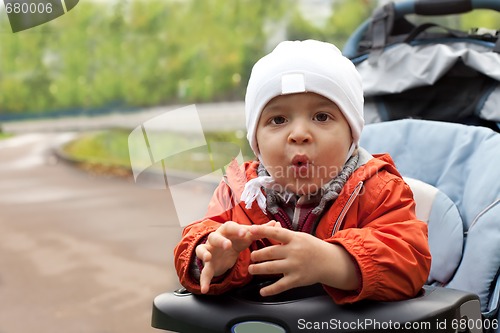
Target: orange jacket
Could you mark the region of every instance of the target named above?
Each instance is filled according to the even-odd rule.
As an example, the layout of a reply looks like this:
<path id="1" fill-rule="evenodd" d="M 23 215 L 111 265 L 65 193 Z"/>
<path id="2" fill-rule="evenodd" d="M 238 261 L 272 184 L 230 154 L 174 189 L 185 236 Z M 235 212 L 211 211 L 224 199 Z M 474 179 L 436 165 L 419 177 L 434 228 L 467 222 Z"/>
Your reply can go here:
<path id="1" fill-rule="evenodd" d="M 348 180 L 336 201 L 322 216 L 316 230 L 316 236 L 328 242 L 342 245 L 351 255 L 360 268 L 361 286 L 357 291 L 345 291 L 327 286 L 323 286 L 334 301 L 340 304 L 355 302 L 364 299 L 393 301 L 414 297 L 424 284 L 429 273 L 431 259 L 427 236 L 427 224 L 416 219 L 412 192 L 402 179 L 389 155 L 377 155 L 355 171 Z M 269 221 L 270 217 L 264 214 L 255 201 L 251 209 L 246 209 L 244 201 L 240 203 L 234 200 L 240 197 L 247 180 L 256 177 L 258 162 L 248 162 L 238 168 L 236 163 L 228 168 L 225 180 L 220 183 L 212 198 L 205 218 L 185 227 L 181 240 L 175 249 L 175 265 L 181 284 L 193 293 L 200 293 L 199 282 L 190 275 L 190 266 L 195 257 L 195 248 L 200 241 L 226 221 L 231 220 L 243 224 L 262 224 Z M 253 278 L 248 272 L 250 261 L 250 252 L 258 247 L 261 242 L 254 242 L 250 248 L 241 252 L 238 261 L 222 280 L 210 285 L 210 293 L 218 294 L 246 284 Z"/>

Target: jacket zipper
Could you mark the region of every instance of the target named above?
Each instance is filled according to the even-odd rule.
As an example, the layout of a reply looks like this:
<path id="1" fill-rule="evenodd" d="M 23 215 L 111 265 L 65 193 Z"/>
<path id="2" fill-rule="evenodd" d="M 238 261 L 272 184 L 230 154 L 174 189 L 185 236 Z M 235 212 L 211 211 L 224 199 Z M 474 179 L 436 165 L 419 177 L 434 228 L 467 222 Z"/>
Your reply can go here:
<path id="1" fill-rule="evenodd" d="M 359 194 L 363 185 L 363 181 L 360 181 L 356 186 L 353 192 L 350 196 L 347 202 L 343 208 L 336 221 L 331 235 L 332 236 L 339 230 L 342 222 L 349 209 Z"/>

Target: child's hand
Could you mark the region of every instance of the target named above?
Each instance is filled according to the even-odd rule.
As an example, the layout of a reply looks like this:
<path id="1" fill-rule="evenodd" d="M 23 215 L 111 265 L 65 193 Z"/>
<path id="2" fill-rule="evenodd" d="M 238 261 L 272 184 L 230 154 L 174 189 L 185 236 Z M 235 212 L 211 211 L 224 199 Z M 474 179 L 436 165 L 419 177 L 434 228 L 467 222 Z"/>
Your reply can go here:
<path id="1" fill-rule="evenodd" d="M 249 229 L 254 238 L 270 238 L 283 244 L 271 246 L 251 252 L 251 260 L 256 263 L 249 266 L 249 272 L 255 275 L 280 274 L 284 276 L 276 282 L 261 289 L 261 296 L 271 296 L 296 287 L 311 285 L 317 283 L 321 283 L 342 289 L 352 290 L 357 288 L 359 282 L 357 276 L 355 265 L 346 250 L 341 246 L 328 243 L 307 233 L 297 232 L 282 228 L 254 225 Z"/>
<path id="2" fill-rule="evenodd" d="M 197 256 L 204 264 L 200 277 L 200 285 L 202 293 L 207 293 L 211 282 L 214 276 L 218 276 L 224 273 L 236 263 L 239 253 L 249 247 L 252 242 L 256 239 L 250 232 L 250 226 L 242 225 L 232 221 L 228 221 L 220 226 L 216 231 L 209 234 L 206 243 L 198 245 L 195 251 Z M 272 221 L 265 224 L 268 226 L 273 226 L 278 222 Z"/>

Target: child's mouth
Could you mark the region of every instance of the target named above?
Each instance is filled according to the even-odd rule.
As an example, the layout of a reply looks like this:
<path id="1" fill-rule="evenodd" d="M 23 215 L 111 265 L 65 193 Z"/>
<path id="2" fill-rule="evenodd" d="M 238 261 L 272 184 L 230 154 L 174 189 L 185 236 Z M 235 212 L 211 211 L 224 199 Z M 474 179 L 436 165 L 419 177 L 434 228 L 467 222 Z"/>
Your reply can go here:
<path id="1" fill-rule="evenodd" d="M 302 177 L 300 178 L 306 177 L 309 175 L 309 171 L 312 164 L 311 163 L 306 155 L 295 155 L 291 162 L 291 168 L 293 172 L 295 177 Z"/>

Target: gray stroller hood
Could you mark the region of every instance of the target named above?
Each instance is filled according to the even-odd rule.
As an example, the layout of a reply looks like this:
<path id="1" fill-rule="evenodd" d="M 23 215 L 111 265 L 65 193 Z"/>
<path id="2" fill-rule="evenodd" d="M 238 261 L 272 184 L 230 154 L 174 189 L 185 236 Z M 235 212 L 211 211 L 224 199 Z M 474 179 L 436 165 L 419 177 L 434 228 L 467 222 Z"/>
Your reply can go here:
<path id="1" fill-rule="evenodd" d="M 428 43 L 413 46 L 405 43 L 397 44 L 387 48 L 378 58 L 376 64 L 369 61 L 362 61 L 357 64 L 357 68 L 363 79 L 364 94 L 367 99 L 366 111 L 368 119 L 371 113 L 377 112 L 372 108 L 377 108 L 374 104 L 377 96 L 397 94 L 421 87 L 431 87 L 447 75 L 456 64 L 460 63 L 472 70 L 490 79 L 488 86 L 480 92 L 482 96 L 478 96 L 474 112 L 480 118 L 495 122 L 500 122 L 500 85 L 500 54 L 493 52 L 491 48 L 481 43 L 461 41 L 440 44 Z M 472 77 L 469 84 L 473 85 L 475 83 Z"/>
<path id="2" fill-rule="evenodd" d="M 365 119 L 366 123 L 409 118 L 434 120 L 484 126 L 500 132 L 500 108 L 495 107 L 500 101 L 500 30 L 477 28 L 467 32 L 453 29 L 433 23 L 416 24 L 408 20 L 406 15 L 413 14 L 424 16 L 446 15 L 466 13 L 475 9 L 489 9 L 500 12 L 500 2 L 483 0 L 429 1 L 408 0 L 396 3 L 389 3 L 375 10 L 371 18 L 365 21 L 349 38 L 343 50 L 344 55 L 352 60 L 362 77 L 364 86 L 365 106 Z"/>

